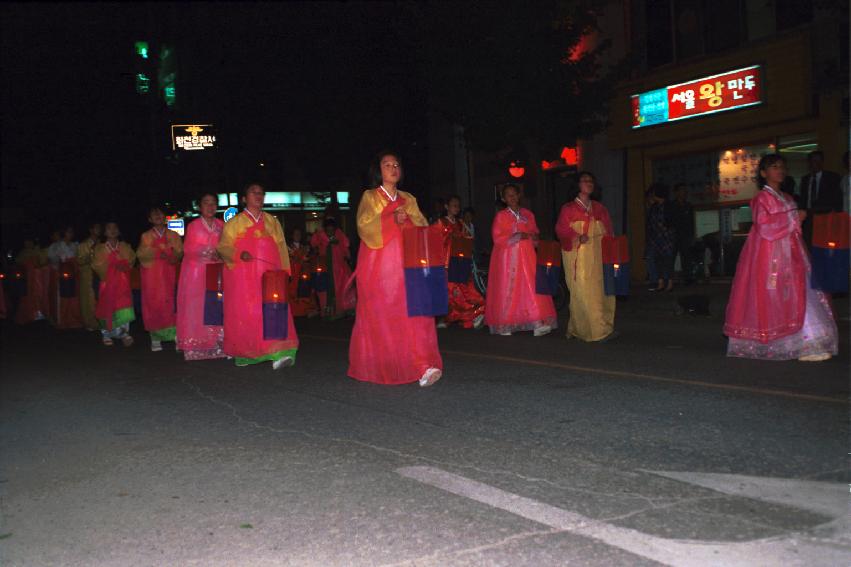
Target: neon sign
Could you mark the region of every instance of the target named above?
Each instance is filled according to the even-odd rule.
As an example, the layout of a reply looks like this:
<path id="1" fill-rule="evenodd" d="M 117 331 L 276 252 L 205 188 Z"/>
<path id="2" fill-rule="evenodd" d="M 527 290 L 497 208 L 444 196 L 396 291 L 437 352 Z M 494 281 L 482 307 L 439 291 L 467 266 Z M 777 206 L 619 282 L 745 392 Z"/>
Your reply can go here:
<path id="1" fill-rule="evenodd" d="M 171 125 L 172 148 L 175 152 L 178 149 L 189 151 L 194 151 L 211 149 L 215 148 L 216 141 L 216 137 L 213 125 L 209 124 L 194 125 L 184 124 L 179 125 Z"/>
<path id="2" fill-rule="evenodd" d="M 725 111 L 762 104 L 762 79 L 760 66 L 757 65 L 706 77 L 637 94 L 631 96 L 632 116 L 632 128 L 636 129 Z"/>

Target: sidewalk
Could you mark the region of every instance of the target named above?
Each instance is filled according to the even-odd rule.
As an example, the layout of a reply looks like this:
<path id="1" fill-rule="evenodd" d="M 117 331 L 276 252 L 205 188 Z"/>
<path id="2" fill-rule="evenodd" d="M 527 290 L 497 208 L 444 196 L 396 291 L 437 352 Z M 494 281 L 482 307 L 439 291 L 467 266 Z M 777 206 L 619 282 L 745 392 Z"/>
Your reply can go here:
<path id="1" fill-rule="evenodd" d="M 632 284 L 630 291 L 630 296 L 625 298 L 619 297 L 617 305 L 618 316 L 639 316 L 650 313 L 663 313 L 688 316 L 688 315 L 711 319 L 717 321 L 723 321 L 730 293 L 732 278 L 715 278 L 704 283 L 696 283 L 688 286 L 678 285 L 670 292 L 650 292 L 646 284 Z M 849 322 L 849 297 L 834 298 L 833 305 L 837 320 L 840 324 Z M 708 308 L 709 316 L 698 313 L 687 314 L 689 308 L 695 308 L 699 311 L 705 304 Z"/>

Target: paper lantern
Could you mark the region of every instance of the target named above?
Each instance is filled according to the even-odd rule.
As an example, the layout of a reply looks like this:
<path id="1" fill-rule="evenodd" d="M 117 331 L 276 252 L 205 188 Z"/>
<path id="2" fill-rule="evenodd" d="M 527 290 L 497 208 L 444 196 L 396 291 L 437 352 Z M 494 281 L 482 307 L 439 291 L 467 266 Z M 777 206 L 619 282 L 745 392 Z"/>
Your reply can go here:
<path id="1" fill-rule="evenodd" d="M 450 240 L 450 254 L 448 266 L 448 280 L 449 282 L 462 284 L 468 282 L 472 273 L 473 247 L 473 239 L 458 235 L 453 235 Z"/>
<path id="2" fill-rule="evenodd" d="M 262 301 L 263 323 L 263 340 L 282 340 L 288 337 L 288 307 L 286 294 L 288 274 L 285 270 L 269 270 L 262 275 Z"/>
<path id="3" fill-rule="evenodd" d="M 556 295 L 559 289 L 559 282 L 562 277 L 561 244 L 557 241 L 542 240 L 538 242 L 536 258 L 536 293 L 543 295 Z"/>
<path id="4" fill-rule="evenodd" d="M 605 236 L 601 240 L 602 251 L 603 269 L 604 291 L 606 295 L 619 295 L 623 296 L 629 294 L 630 267 L 629 244 L 625 235 L 615 237 Z"/>
<path id="5" fill-rule="evenodd" d="M 75 260 L 68 260 L 60 263 L 58 271 L 58 280 L 59 296 L 62 298 L 74 298 L 77 294 L 77 264 Z"/>
<path id="6" fill-rule="evenodd" d="M 448 290 L 443 243 L 442 229 L 438 226 L 424 227 L 409 226 L 402 229 L 403 247 L 403 262 L 406 290 L 408 316 L 442 316 L 448 313 Z"/>
<path id="7" fill-rule="evenodd" d="M 818 289 L 827 293 L 847 293 L 849 289 L 849 277 L 851 277 L 851 251 L 849 245 L 849 214 L 841 211 L 832 213 L 815 215 L 813 219 L 813 245 L 811 251 L 811 284 L 814 289 Z"/>
<path id="8" fill-rule="evenodd" d="M 211 263 L 206 265 L 206 285 L 204 307 L 204 325 L 213 326 L 223 326 L 223 263 Z"/>

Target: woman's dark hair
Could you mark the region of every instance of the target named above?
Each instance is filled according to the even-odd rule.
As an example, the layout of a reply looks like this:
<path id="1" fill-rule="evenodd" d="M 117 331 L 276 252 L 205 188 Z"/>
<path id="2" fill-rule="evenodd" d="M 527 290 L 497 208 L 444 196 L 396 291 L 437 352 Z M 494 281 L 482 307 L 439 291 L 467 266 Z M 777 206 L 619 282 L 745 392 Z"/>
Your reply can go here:
<path id="1" fill-rule="evenodd" d="M 503 199 L 504 198 L 506 190 L 510 188 L 514 189 L 514 190 L 518 195 L 519 196 L 520 195 L 520 191 L 519 187 L 515 184 L 511 183 L 508 183 L 504 185 L 503 186 L 500 191 L 500 195 Z"/>
<path id="2" fill-rule="evenodd" d="M 336 228 L 337 226 L 336 220 L 333 218 L 328 218 L 324 220 L 323 224 L 323 228 L 328 228 L 326 227 L 332 226 Z"/>
<path id="3" fill-rule="evenodd" d="M 461 215 L 469 213 L 473 215 L 475 215 L 475 209 L 471 206 L 467 206 L 469 207 L 464 208 Z"/>
<path id="4" fill-rule="evenodd" d="M 211 191 L 203 191 L 198 194 L 197 201 L 198 207 L 200 210 L 201 201 L 207 196 L 212 196 L 218 207 L 218 195 Z"/>
<path id="5" fill-rule="evenodd" d="M 242 188 L 240 195 L 244 198 L 246 196 L 248 191 L 251 187 L 256 185 L 262 189 L 265 193 L 266 189 L 264 184 L 255 180 L 253 180 L 246 183 Z"/>
<path id="6" fill-rule="evenodd" d="M 449 204 L 452 200 L 457 200 L 459 203 L 459 207 L 461 204 L 461 197 L 456 194 L 452 194 L 448 196 L 447 196 L 444 204 L 448 206 Z"/>
<path id="7" fill-rule="evenodd" d="M 590 177 L 594 185 L 594 189 L 590 196 L 592 200 L 598 201 L 600 197 L 600 188 L 597 182 L 596 177 L 592 172 L 585 170 L 578 172 L 575 177 L 575 181 L 568 194 L 568 202 L 571 202 L 578 197 L 580 192 L 579 185 L 582 177 L 586 176 Z"/>
<path id="8" fill-rule="evenodd" d="M 667 201 L 670 195 L 670 189 L 667 184 L 659 182 L 654 182 L 650 187 L 649 191 L 652 191 L 652 194 L 656 197 Z"/>
<path id="9" fill-rule="evenodd" d="M 165 208 L 159 205 L 155 204 L 150 206 L 149 207 L 147 213 L 149 217 L 151 215 L 150 214 L 156 211 L 158 211 L 164 214 L 165 215 Z"/>
<path id="10" fill-rule="evenodd" d="M 390 149 L 386 149 L 377 153 L 371 162 L 369 168 L 369 178 L 370 188 L 375 188 L 380 186 L 383 182 L 381 171 L 381 162 L 386 156 L 393 156 L 399 163 L 401 169 L 402 165 L 402 159 L 398 153 Z M 401 175 L 399 183 L 401 184 L 403 178 Z"/>
<path id="11" fill-rule="evenodd" d="M 767 180 L 762 175 L 762 171 L 770 167 L 776 163 L 781 162 L 785 163 L 785 159 L 778 153 L 765 154 L 762 158 L 761 158 L 757 168 L 757 182 L 760 189 L 766 184 Z"/>

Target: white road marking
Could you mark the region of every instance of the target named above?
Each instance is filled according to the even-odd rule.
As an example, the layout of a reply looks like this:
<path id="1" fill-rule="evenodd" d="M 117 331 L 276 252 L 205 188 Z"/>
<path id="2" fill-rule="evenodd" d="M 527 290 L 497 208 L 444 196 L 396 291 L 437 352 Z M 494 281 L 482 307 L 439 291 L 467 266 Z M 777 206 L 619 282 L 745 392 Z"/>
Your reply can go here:
<path id="1" fill-rule="evenodd" d="M 851 547 L 832 541 L 826 542 L 798 532 L 782 538 L 769 538 L 741 543 L 731 543 L 665 539 L 634 530 L 613 525 L 496 488 L 486 484 L 432 467 L 423 466 L 397 468 L 398 474 L 456 495 L 471 499 L 553 528 L 591 538 L 640 556 L 668 565 L 694 567 L 776 565 L 810 567 L 846 565 L 851 557 Z M 848 528 L 844 518 L 837 521 L 837 529 Z"/>
<path id="2" fill-rule="evenodd" d="M 656 475 L 699 486 L 730 495 L 776 503 L 814 512 L 837 520 L 849 514 L 849 501 L 848 486 L 839 483 L 777 478 L 771 478 L 729 474 L 661 471 L 643 471 Z"/>

